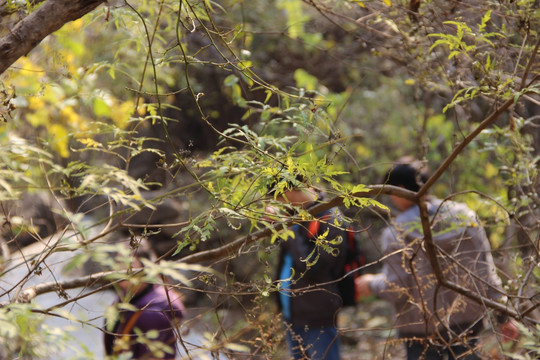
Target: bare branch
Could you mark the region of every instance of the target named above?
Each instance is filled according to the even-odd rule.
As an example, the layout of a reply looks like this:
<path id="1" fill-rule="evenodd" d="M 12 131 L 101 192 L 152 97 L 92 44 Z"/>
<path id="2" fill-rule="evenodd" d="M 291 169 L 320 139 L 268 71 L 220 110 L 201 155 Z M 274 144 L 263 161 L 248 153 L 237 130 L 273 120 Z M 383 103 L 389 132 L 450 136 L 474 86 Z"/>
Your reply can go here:
<path id="1" fill-rule="evenodd" d="M 61 292 L 65 290 L 100 284 L 113 283 L 108 276 L 119 273 L 115 271 L 108 271 L 93 274 L 74 279 L 71 279 L 59 282 L 41 283 L 23 290 L 14 298 L 10 301 L 0 303 L 0 308 L 6 306 L 10 303 L 27 303 L 39 295 L 51 292 Z"/>
<path id="2" fill-rule="evenodd" d="M 420 206 L 422 225 L 424 229 L 426 251 L 439 284 L 455 291 L 490 308 L 509 315 L 517 319 L 523 318 L 522 314 L 499 303 L 445 279 L 441 268 L 436 257 L 436 251 L 431 234 L 429 219 L 423 198 L 416 199 Z M 42 283 L 23 290 L 11 301 L 0 303 L 0 308 L 14 302 L 29 302 L 39 295 L 51 292 L 62 292 L 66 290 L 94 285 L 111 283 L 109 276 L 118 272 L 111 271 L 97 273 L 82 277 L 58 282 Z M 280 223 L 271 228 L 264 229 L 237 239 L 226 245 L 210 250 L 204 251 L 184 257 L 180 261 L 188 264 L 199 263 L 211 260 L 217 260 L 233 256 L 243 247 L 270 236 L 272 232 L 284 226 L 292 225 L 293 219 L 288 223 Z M 367 191 L 354 194 L 355 197 L 372 197 L 383 194 L 388 195 L 396 195 L 412 200 L 416 198 L 416 193 L 402 188 L 388 185 L 375 185 L 368 187 Z M 327 202 L 319 204 L 308 209 L 309 214 L 316 214 L 320 212 L 342 204 L 344 199 L 341 195 L 333 198 Z"/>
<path id="3" fill-rule="evenodd" d="M 477 137 L 481 132 L 483 130 L 489 126 L 499 118 L 510 106 L 514 104 L 514 99 L 508 99 L 495 111 L 485 119 L 460 143 L 456 147 L 452 152 L 419 190 L 417 196 L 419 198 L 423 197 L 432 186 L 448 168 L 451 164 L 469 143 Z"/>

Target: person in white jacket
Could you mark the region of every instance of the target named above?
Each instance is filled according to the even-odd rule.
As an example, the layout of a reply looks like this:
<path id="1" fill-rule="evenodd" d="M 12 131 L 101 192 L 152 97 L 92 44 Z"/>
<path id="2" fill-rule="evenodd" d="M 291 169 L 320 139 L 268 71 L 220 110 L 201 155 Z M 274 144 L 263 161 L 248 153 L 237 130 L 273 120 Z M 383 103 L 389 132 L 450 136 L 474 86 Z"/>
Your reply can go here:
<path id="1" fill-rule="evenodd" d="M 475 350 L 477 335 L 482 328 L 486 308 L 476 301 L 448 288 L 439 286 L 423 244 L 424 239 L 420 222 L 420 209 L 413 201 L 392 195 L 392 201 L 401 212 L 381 234 L 380 245 L 384 256 L 382 273 L 376 274 L 366 274 L 356 279 L 357 292 L 361 297 L 373 294 L 390 302 L 393 306 L 396 318 L 395 327 L 399 336 L 406 344 L 408 360 L 424 359 L 429 360 L 443 359 L 445 354 L 451 359 L 478 359 Z M 467 289 L 471 292 L 493 300 L 502 299 L 501 282 L 496 272 L 488 239 L 474 212 L 463 204 L 429 197 L 426 204 L 432 224 L 431 231 L 437 251 L 437 258 L 446 279 Z M 403 187 L 412 191 L 418 191 L 422 182 L 427 180 L 427 173 L 422 171 L 421 162 L 405 157 L 398 162 L 386 173 L 386 184 Z M 513 322 L 504 320 L 504 326 L 511 337 L 517 337 L 517 329 Z"/>

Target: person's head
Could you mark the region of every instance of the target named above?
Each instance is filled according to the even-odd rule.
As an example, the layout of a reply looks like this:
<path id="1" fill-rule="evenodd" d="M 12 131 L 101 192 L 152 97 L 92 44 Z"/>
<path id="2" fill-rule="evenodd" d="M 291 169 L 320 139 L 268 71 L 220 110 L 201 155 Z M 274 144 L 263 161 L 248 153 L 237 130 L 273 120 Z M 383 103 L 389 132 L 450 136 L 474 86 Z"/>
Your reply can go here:
<path id="1" fill-rule="evenodd" d="M 277 177 L 273 180 L 268 187 L 267 195 L 274 197 L 280 202 L 290 204 L 294 206 L 306 206 L 317 199 L 317 190 L 307 184 L 305 177 L 301 175 L 297 175 L 289 179 Z M 275 195 L 279 188 L 279 195 Z"/>
<path id="2" fill-rule="evenodd" d="M 385 174 L 383 179 L 383 183 L 404 188 L 411 191 L 417 192 L 421 187 L 429 178 L 428 170 L 426 164 L 409 156 L 405 156 L 397 160 Z M 391 198 L 394 203 L 400 210 L 404 210 L 411 206 L 414 202 L 391 194 Z"/>
<path id="3" fill-rule="evenodd" d="M 408 190 L 416 192 L 420 189 L 423 184 L 428 180 L 429 176 L 427 167 L 425 163 L 410 156 L 406 156 L 397 160 L 384 175 L 383 182 L 386 184 L 402 187 Z"/>
<path id="4" fill-rule="evenodd" d="M 130 236 L 126 237 L 120 238 L 115 245 L 115 249 L 109 253 L 111 258 L 116 260 L 116 264 L 122 264 L 129 267 L 134 271 L 139 270 L 144 267 L 141 259 L 147 259 L 155 262 L 156 255 L 151 245 L 146 238 Z M 145 287 L 140 281 L 133 279 L 127 279 L 122 281 L 118 282 L 118 286 L 125 294 L 129 291 L 137 292 L 139 288 Z"/>

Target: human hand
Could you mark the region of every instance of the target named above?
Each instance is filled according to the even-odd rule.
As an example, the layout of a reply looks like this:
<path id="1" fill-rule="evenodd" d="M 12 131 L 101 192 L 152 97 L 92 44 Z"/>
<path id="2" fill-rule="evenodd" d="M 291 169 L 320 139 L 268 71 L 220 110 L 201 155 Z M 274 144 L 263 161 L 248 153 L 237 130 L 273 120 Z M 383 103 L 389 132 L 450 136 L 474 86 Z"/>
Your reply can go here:
<path id="1" fill-rule="evenodd" d="M 278 220 L 278 216 L 279 210 L 277 207 L 271 206 L 267 206 L 265 209 L 265 215 L 263 215 L 262 219 L 269 222 L 273 222 L 272 223 Z"/>
<path id="2" fill-rule="evenodd" d="M 372 293 L 370 286 L 370 284 L 374 276 L 373 274 L 365 274 L 356 278 L 355 281 L 356 294 L 358 299 L 357 300 L 364 297 L 368 297 L 373 294 Z"/>

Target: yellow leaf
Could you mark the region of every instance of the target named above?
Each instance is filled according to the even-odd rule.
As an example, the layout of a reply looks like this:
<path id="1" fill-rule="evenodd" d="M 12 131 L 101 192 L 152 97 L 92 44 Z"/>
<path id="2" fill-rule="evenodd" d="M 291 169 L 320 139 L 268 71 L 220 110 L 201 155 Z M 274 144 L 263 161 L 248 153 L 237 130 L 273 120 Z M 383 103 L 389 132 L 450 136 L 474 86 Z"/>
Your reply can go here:
<path id="1" fill-rule="evenodd" d="M 118 106 L 113 106 L 111 109 L 111 117 L 117 126 L 123 128 L 127 124 L 134 109 L 134 105 L 131 101 L 127 101 L 122 103 Z"/>
<path id="2" fill-rule="evenodd" d="M 80 19 L 75 20 L 68 24 L 70 25 L 72 29 L 70 30 L 75 31 L 80 31 L 82 28 L 84 24 L 84 20 L 82 18 L 78 18 Z"/>
<path id="3" fill-rule="evenodd" d="M 61 115 L 63 119 L 64 119 L 66 124 L 77 124 L 79 121 L 79 116 L 74 110 L 71 106 L 65 106 L 61 111 Z"/>
<path id="4" fill-rule="evenodd" d="M 68 133 L 65 127 L 61 125 L 57 124 L 52 124 L 48 130 L 50 135 L 53 140 L 51 143 L 53 150 L 57 152 L 61 156 L 65 158 L 69 156 L 68 144 L 69 140 Z"/>
<path id="5" fill-rule="evenodd" d="M 360 7 L 365 8 L 365 6 L 363 2 L 364 1 L 357 0 L 355 1 Z"/>
<path id="6" fill-rule="evenodd" d="M 147 111 L 146 104 L 144 104 L 144 100 L 140 100 L 139 103 L 139 104 L 136 109 L 136 111 L 139 116 L 145 116 Z"/>
<path id="7" fill-rule="evenodd" d="M 498 174 L 498 169 L 491 163 L 487 163 L 485 167 L 485 176 L 489 179 L 493 178 L 494 177 Z"/>
<path id="8" fill-rule="evenodd" d="M 413 85 L 415 84 L 415 80 L 411 78 L 410 78 L 406 80 L 405 79 L 405 84 L 408 85 Z"/>
<path id="9" fill-rule="evenodd" d="M 359 192 L 367 192 L 369 190 L 365 185 L 361 184 L 358 184 L 354 186 L 351 191 L 353 194 Z"/>
<path id="10" fill-rule="evenodd" d="M 86 138 L 82 139 L 78 139 L 79 142 L 87 146 L 88 147 L 92 147 L 96 148 L 98 147 L 102 147 L 102 144 L 97 142 L 91 138 Z"/>
<path id="11" fill-rule="evenodd" d="M 26 116 L 26 120 L 34 127 L 38 127 L 43 125 L 43 126 L 47 124 L 49 120 L 49 116 L 48 111 L 44 108 L 42 108 L 32 113 L 30 113 Z"/>
<path id="12" fill-rule="evenodd" d="M 45 106 L 45 104 L 43 100 L 39 97 L 35 96 L 31 96 L 27 99 L 28 101 L 28 108 L 34 110 L 38 110 Z"/>
<path id="13" fill-rule="evenodd" d="M 32 75 L 38 75 L 39 79 L 45 75 L 44 69 L 39 66 L 35 64 L 27 57 L 22 57 L 20 58 L 19 58 L 14 67 L 15 68 L 19 70 L 21 72 L 25 72 L 24 76 L 27 76 L 29 72 Z"/>
<path id="14" fill-rule="evenodd" d="M 356 148 L 355 150 L 357 155 L 363 157 L 367 157 L 371 156 L 371 150 L 367 147 L 363 145 L 359 144 Z"/>
<path id="15" fill-rule="evenodd" d="M 383 0 L 383 1 L 387 6 L 391 7 L 392 5 L 392 4 L 391 0 Z"/>
<path id="16" fill-rule="evenodd" d="M 44 84 L 43 95 L 43 100 L 51 104 L 56 104 L 60 102 L 58 101 L 65 99 L 65 94 L 59 87 L 55 86 L 51 86 L 47 84 Z"/>
<path id="17" fill-rule="evenodd" d="M 197 163 L 197 165 L 198 167 L 203 168 L 210 167 L 212 166 L 212 162 L 209 160 L 203 160 Z"/>
<path id="18" fill-rule="evenodd" d="M 243 60 L 238 63 L 238 67 L 242 70 L 243 70 L 252 66 L 252 62 L 247 60 Z"/>

